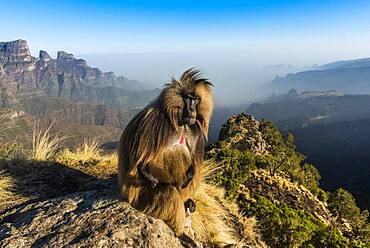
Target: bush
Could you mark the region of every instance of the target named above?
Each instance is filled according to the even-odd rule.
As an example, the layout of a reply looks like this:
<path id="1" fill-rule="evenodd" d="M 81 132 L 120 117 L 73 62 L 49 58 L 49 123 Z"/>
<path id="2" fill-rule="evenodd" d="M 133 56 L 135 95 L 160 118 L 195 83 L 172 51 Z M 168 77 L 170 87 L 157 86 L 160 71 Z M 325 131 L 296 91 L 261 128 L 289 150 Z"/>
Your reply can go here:
<path id="1" fill-rule="evenodd" d="M 369 216 L 369 212 L 367 210 L 361 211 L 356 205 L 355 198 L 347 191 L 341 188 L 340 188 L 335 191 L 329 195 L 328 202 L 328 206 L 330 210 L 336 218 L 339 225 L 341 225 L 347 222 L 350 224 L 351 230 L 351 236 L 352 240 L 362 242 L 368 243 L 370 247 L 370 225 L 368 221 Z"/>
<path id="2" fill-rule="evenodd" d="M 348 239 L 343 236 L 338 230 L 334 228 L 329 226 L 329 227 L 320 226 L 314 231 L 312 236 L 311 239 L 306 241 L 302 244 L 302 248 L 313 248 L 317 247 L 334 248 L 344 248 L 349 247 L 349 243 Z"/>
<path id="3" fill-rule="evenodd" d="M 327 202 L 328 198 L 328 196 L 327 192 L 326 192 L 320 188 L 319 189 L 317 196 L 319 200 L 323 202 Z"/>
<path id="4" fill-rule="evenodd" d="M 256 202 L 251 204 L 249 209 L 247 209 L 248 212 L 256 217 L 262 231 L 262 237 L 267 244 L 272 247 L 300 247 L 305 242 L 309 241 L 321 224 L 320 221 L 310 214 L 303 210 L 298 210 L 291 208 L 284 203 L 274 203 L 263 197 L 259 197 Z"/>
<path id="5" fill-rule="evenodd" d="M 221 161 L 222 165 L 218 172 L 217 172 L 212 179 L 218 186 L 223 187 L 226 191 L 227 196 L 230 198 L 235 198 L 237 194 L 237 190 L 239 185 L 243 184 L 247 181 L 249 174 L 250 170 L 256 169 L 256 162 L 254 157 L 251 153 L 247 151 L 243 152 L 236 150 L 222 148 L 217 154 L 215 158 L 217 161 Z"/>
<path id="6" fill-rule="evenodd" d="M 269 169 L 271 175 L 273 175 L 277 172 L 281 171 L 288 174 L 292 181 L 300 183 L 311 191 L 314 195 L 318 195 L 320 191 L 319 185 L 320 175 L 317 169 L 312 164 L 304 163 L 305 156 L 296 151 L 296 147 L 294 144 L 294 136 L 290 133 L 282 134 L 273 123 L 272 123 L 263 119 L 260 130 L 264 138 L 268 144 L 268 153 L 259 157 L 258 167 Z"/>

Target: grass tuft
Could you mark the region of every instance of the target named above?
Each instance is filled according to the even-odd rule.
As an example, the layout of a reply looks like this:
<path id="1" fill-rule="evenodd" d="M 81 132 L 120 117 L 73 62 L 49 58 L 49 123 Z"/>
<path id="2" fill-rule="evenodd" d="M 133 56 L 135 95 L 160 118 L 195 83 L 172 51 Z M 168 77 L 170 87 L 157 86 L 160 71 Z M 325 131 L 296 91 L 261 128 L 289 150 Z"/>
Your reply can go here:
<path id="1" fill-rule="evenodd" d="M 51 125 L 45 130 L 40 130 L 39 124 L 36 124 L 33 131 L 32 142 L 32 149 L 30 154 L 29 159 L 39 161 L 46 161 L 50 160 L 54 157 L 58 150 L 62 141 L 66 139 L 66 137 L 60 137 L 57 135 L 52 135 L 51 133 L 51 129 L 52 125 Z"/>
<path id="2" fill-rule="evenodd" d="M 88 174 L 93 175 L 99 178 L 105 178 L 112 175 L 116 173 L 117 169 L 118 159 L 116 153 L 107 153 L 99 146 L 99 142 L 96 140 L 86 140 L 77 146 L 73 149 L 69 149 L 67 148 L 58 154 L 56 161 L 65 165 L 71 167 L 78 169 Z"/>
<path id="3" fill-rule="evenodd" d="M 14 182 L 12 178 L 8 176 L 2 171 L 0 171 L 0 199 L 4 200 L 4 199 L 8 198 L 13 195 L 12 190 L 14 187 Z"/>

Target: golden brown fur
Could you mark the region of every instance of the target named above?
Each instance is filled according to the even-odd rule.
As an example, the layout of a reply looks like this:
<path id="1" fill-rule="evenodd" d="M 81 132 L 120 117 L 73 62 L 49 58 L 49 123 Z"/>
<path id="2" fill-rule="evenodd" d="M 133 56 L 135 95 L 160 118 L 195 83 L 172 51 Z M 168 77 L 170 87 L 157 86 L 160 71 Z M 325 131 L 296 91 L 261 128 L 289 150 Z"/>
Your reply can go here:
<path id="1" fill-rule="evenodd" d="M 180 236 L 184 231 L 185 211 L 184 202 L 193 197 L 202 180 L 202 167 L 205 141 L 208 134 L 209 121 L 212 114 L 213 104 L 211 90 L 211 83 L 205 79 L 199 77 L 199 70 L 189 69 L 183 73 L 179 80 L 172 78 L 171 83 L 166 85 L 164 89 L 158 97 L 133 118 L 124 131 L 119 142 L 118 153 L 119 157 L 118 174 L 119 188 L 123 197 L 132 205 L 150 215 L 162 219 Z M 190 126 L 182 125 L 181 121 L 183 117 L 184 104 L 183 95 L 189 92 L 197 96 L 200 100 L 196 108 L 197 112 L 196 124 Z M 146 166 L 150 172 L 159 182 L 158 186 L 152 187 L 145 182 L 139 172 L 139 166 Z M 194 176 L 186 187 L 182 187 L 187 178 L 186 173 L 192 165 L 194 170 Z M 186 140 L 186 146 L 178 142 L 183 132 Z"/>

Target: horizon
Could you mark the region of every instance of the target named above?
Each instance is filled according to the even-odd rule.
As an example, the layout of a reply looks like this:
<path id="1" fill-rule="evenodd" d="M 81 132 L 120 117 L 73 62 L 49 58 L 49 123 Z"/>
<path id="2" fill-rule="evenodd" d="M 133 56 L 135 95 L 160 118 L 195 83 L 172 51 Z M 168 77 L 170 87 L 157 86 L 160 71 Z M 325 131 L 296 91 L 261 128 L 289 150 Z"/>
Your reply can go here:
<path id="1" fill-rule="evenodd" d="M 197 2 L 193 0 L 187 1 L 101 1 L 90 2 L 85 0 L 56 2 L 42 0 L 37 2 L 25 0 L 2 4 L 2 19 L 11 21 L 2 30 L 2 40 L 14 40 L 20 38 L 27 40 L 33 53 L 43 49 L 54 55 L 60 49 L 76 54 L 144 53 L 236 51 L 248 54 L 273 52 L 268 57 L 282 55 L 276 51 L 282 49 L 298 50 L 303 57 L 311 58 L 310 49 L 322 50 L 326 53 L 316 57 L 314 64 L 334 60 L 360 57 L 366 57 L 365 53 L 370 54 L 369 45 L 370 36 L 362 33 L 370 28 L 367 23 L 370 6 L 369 1 L 283 1 L 270 1 L 262 0 L 258 1 L 222 0 Z M 31 18 L 14 18 L 13 14 L 16 10 L 19 17 L 26 17 L 32 14 Z M 287 63 L 281 58 L 283 64 L 294 64 L 294 56 L 291 63 Z M 340 51 L 343 45 L 353 45 L 344 47 L 346 52 Z M 316 38 L 320 34 L 320 41 Z"/>
<path id="2" fill-rule="evenodd" d="M 27 40 L 32 56 L 38 56 L 39 50 L 46 50 L 54 59 L 58 50 L 63 50 L 87 61 L 89 65 L 133 79 L 145 82 L 153 87 L 160 87 L 173 75 L 177 76 L 186 68 L 199 67 L 207 77 L 216 82 L 215 94 L 218 101 L 225 105 L 234 105 L 256 100 L 260 97 L 259 86 L 270 81 L 275 77 L 340 60 L 349 60 L 370 57 L 370 41 L 369 24 L 370 1 L 270 1 L 262 0 L 258 1 L 222 0 L 197 2 L 193 0 L 185 1 L 62 1 L 24 1 L 2 3 L 2 20 L 9 20 L 2 30 L 1 40 L 6 41 L 21 39 Z M 16 11 L 18 18 L 13 18 Z"/>

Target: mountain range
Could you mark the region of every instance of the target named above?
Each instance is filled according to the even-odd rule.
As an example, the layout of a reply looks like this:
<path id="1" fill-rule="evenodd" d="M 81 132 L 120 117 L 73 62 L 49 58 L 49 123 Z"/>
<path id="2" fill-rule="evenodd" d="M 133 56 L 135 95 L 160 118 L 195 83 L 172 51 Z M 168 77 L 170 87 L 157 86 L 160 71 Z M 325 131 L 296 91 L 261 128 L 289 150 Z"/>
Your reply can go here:
<path id="1" fill-rule="evenodd" d="M 97 68 L 90 67 L 85 60 L 76 58 L 71 54 L 63 51 L 59 51 L 55 60 L 45 51 L 41 50 L 38 57 L 32 56 L 26 41 L 22 39 L 8 42 L 0 42 L 0 107 L 23 111 L 37 119 L 45 119 L 58 120 L 67 123 L 82 125 L 103 125 L 122 129 L 136 112 L 159 94 L 159 89 L 149 89 L 144 83 L 121 76 L 117 76 L 112 72 L 103 72 Z"/>
<path id="2" fill-rule="evenodd" d="M 268 92 L 281 94 L 293 88 L 302 91 L 311 91 L 336 90 L 351 94 L 361 94 L 370 93 L 370 58 L 364 58 L 355 60 L 339 61 L 320 66 L 314 69 L 295 73 L 290 73 L 283 77 L 277 76 L 270 82 L 262 87 L 263 89 L 268 91 Z"/>

